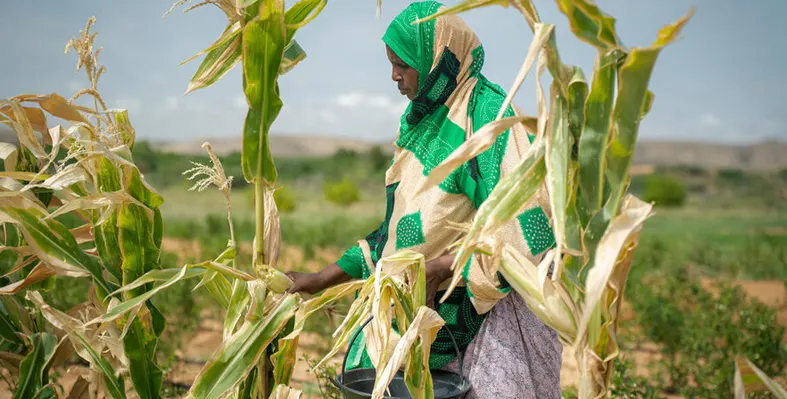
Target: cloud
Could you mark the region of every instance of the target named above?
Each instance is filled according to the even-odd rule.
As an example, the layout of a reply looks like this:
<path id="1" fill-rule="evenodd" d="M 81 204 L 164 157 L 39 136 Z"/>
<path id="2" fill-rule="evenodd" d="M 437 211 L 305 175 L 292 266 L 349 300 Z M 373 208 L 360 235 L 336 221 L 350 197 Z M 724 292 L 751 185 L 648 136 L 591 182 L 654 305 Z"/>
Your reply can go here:
<path id="1" fill-rule="evenodd" d="M 340 94 L 335 98 L 335 102 L 338 106 L 346 108 L 372 110 L 374 109 L 386 111 L 392 114 L 399 115 L 406 109 L 408 102 L 407 100 L 396 101 L 385 95 L 360 92 L 350 92 Z"/>
<path id="2" fill-rule="evenodd" d="M 720 119 L 714 114 L 710 113 L 705 113 L 700 116 L 699 120 L 699 124 L 704 127 L 712 128 L 716 128 L 721 127 L 722 124 Z"/>

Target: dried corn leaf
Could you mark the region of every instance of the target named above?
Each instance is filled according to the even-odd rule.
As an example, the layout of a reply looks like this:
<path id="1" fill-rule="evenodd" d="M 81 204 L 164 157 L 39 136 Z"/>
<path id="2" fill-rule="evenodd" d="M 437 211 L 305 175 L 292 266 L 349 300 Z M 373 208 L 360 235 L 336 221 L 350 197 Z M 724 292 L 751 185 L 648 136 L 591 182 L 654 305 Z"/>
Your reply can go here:
<path id="1" fill-rule="evenodd" d="M 10 126 L 15 130 L 20 146 L 26 148 L 37 158 L 46 158 L 47 155 L 41 143 L 35 134 L 31 124 L 22 106 L 16 101 L 0 100 L 0 109 L 7 108 L 13 115 L 12 119 L 9 119 Z"/>
<path id="2" fill-rule="evenodd" d="M 4 171 L 9 172 L 14 171 L 15 169 L 18 157 L 17 147 L 12 144 L 4 142 L 0 142 L 0 157 L 3 161 Z"/>
<path id="3" fill-rule="evenodd" d="M 15 96 L 14 99 L 24 102 L 36 102 L 42 108 L 52 115 L 65 120 L 76 122 L 89 123 L 79 111 L 79 108 L 73 105 L 57 93 L 51 93 L 46 95 L 23 95 Z"/>
<path id="4" fill-rule="evenodd" d="M 39 263 L 21 280 L 12 283 L 2 287 L 0 287 L 0 295 L 12 295 L 21 291 L 25 288 L 31 285 L 41 281 L 56 274 L 56 273 L 45 265 L 46 264 Z"/>
<path id="5" fill-rule="evenodd" d="M 755 392 L 761 392 L 767 389 L 778 399 L 787 399 L 787 391 L 780 386 L 747 358 L 743 356 L 736 356 L 735 361 L 734 389 L 735 399 L 746 399 L 746 391 Z"/>
<path id="6" fill-rule="evenodd" d="M 589 270 L 585 286 L 585 302 L 582 309 L 577 344 L 588 330 L 598 331 L 599 325 L 589 326 L 593 312 L 596 311 L 602 296 L 606 289 L 617 267 L 621 265 L 621 260 L 625 260 L 626 255 L 631 255 L 623 251 L 638 237 L 643 224 L 651 214 L 652 206 L 630 195 L 626 199 L 619 215 L 614 218 L 599 243 L 595 256 L 594 267 Z M 624 282 L 612 282 L 622 285 Z"/>
<path id="7" fill-rule="evenodd" d="M 299 390 L 282 384 L 278 384 L 268 399 L 300 399 L 303 393 Z"/>
<path id="8" fill-rule="evenodd" d="M 90 363 L 92 368 L 100 371 L 103 377 L 103 382 L 112 398 L 116 399 L 125 398 L 125 391 L 123 385 L 122 377 L 118 377 L 114 369 L 101 355 L 103 348 L 102 342 L 94 337 L 95 331 L 89 333 L 80 321 L 52 307 L 46 303 L 40 293 L 36 291 L 31 291 L 26 294 L 26 299 L 34 303 L 48 321 L 56 327 L 66 332 L 78 355 Z"/>
<path id="9" fill-rule="evenodd" d="M 76 164 L 72 164 L 67 166 L 57 173 L 46 178 L 43 182 L 35 184 L 31 184 L 24 187 L 22 191 L 29 190 L 35 188 L 44 188 L 58 191 L 66 189 L 75 184 L 86 181 L 90 178 L 86 170 Z"/>
<path id="10" fill-rule="evenodd" d="M 375 385 L 372 394 L 372 398 L 382 399 L 390 383 L 393 379 L 396 373 L 403 365 L 410 348 L 418 338 L 424 346 L 424 355 L 422 359 L 415 359 L 420 361 L 420 367 L 428 369 L 428 363 L 429 353 L 427 349 L 435 339 L 438 331 L 445 323 L 438 313 L 428 307 L 422 306 L 418 311 L 412 323 L 397 344 L 389 361 L 385 364 L 384 368 L 375 381 Z M 428 398 L 433 396 L 433 393 L 426 393 L 422 395 L 414 395 L 414 397 Z"/>
<path id="11" fill-rule="evenodd" d="M 537 58 L 549 39 L 553 36 L 554 25 L 550 24 L 541 24 L 539 23 L 535 25 L 533 40 L 532 39 L 525 59 L 520 70 L 499 111 L 496 118 L 498 120 L 502 117 L 511 102 L 526 78 L 531 68 L 533 63 Z"/>

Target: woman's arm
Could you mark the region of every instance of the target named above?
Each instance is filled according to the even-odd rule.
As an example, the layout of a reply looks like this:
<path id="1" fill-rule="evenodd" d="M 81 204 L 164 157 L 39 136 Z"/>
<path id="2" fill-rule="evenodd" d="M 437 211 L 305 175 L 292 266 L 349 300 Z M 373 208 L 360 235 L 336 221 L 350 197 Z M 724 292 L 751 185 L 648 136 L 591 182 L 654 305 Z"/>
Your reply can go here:
<path id="1" fill-rule="evenodd" d="M 335 285 L 349 281 L 353 278 L 346 273 L 335 263 L 334 263 L 315 273 L 306 273 L 290 271 L 286 273 L 290 279 L 292 279 L 294 283 L 289 291 L 293 293 L 300 292 L 305 292 L 309 294 L 314 294 Z"/>

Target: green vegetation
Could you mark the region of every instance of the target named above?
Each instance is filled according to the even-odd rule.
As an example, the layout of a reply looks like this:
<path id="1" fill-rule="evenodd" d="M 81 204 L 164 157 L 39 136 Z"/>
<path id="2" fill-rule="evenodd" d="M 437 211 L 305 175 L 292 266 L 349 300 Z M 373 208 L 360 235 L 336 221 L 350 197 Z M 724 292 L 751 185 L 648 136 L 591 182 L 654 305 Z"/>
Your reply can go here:
<path id="1" fill-rule="evenodd" d="M 674 207 L 683 205 L 686 195 L 686 188 L 682 182 L 675 177 L 660 175 L 649 175 L 646 180 L 645 191 L 643 195 L 643 200 L 647 202 L 653 202 L 657 206 L 670 207 Z"/>
<path id="2" fill-rule="evenodd" d="M 323 189 L 326 200 L 336 204 L 346 206 L 354 203 L 360 201 L 360 191 L 356 184 L 346 177 L 341 180 L 334 182 L 328 182 L 324 183 Z"/>

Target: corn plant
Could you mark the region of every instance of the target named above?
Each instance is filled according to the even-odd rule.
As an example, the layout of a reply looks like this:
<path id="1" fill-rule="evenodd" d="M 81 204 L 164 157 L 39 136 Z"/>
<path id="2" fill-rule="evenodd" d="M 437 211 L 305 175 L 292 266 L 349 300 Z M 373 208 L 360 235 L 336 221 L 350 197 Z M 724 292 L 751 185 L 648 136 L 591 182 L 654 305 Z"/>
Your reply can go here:
<path id="1" fill-rule="evenodd" d="M 537 59 L 536 74 L 538 117 L 528 125 L 537 137 L 520 164 L 502 179 L 478 211 L 464 238 L 459 242 L 450 292 L 462 276 L 461 266 L 474 254 L 492 254 L 490 275 L 498 270 L 539 318 L 558 332 L 561 341 L 574 349 L 580 372 L 579 398 L 597 398 L 605 395 L 614 370 L 613 363 L 619 352 L 617 326 L 622 297 L 641 228 L 652 211 L 652 206 L 627 193 L 630 167 L 640 122 L 650 109 L 654 98 L 648 85 L 657 57 L 664 47 L 675 40 L 692 13 L 661 29 L 655 42 L 649 47 L 626 48 L 617 36 L 614 19 L 587 0 L 556 0 L 559 9 L 568 18 L 573 34 L 598 50 L 590 85 L 580 67 L 562 64 L 556 44 L 554 25 L 541 22 L 535 7 L 530 0 L 467 0 L 440 13 L 457 13 L 494 4 L 513 7 L 523 15 L 534 36 L 521 70 L 500 111 L 499 119 Z M 536 266 L 516 248 L 496 244 L 496 231 L 524 209 L 542 185 L 547 187 L 555 245 Z M 428 184 L 437 184 L 459 165 L 487 149 L 497 133 L 491 130 L 474 136 L 431 173 Z M 545 69 L 552 75 L 548 100 L 539 81 Z"/>
<path id="2" fill-rule="evenodd" d="M 74 50 L 78 57 L 77 68 L 85 71 L 90 85 L 67 100 L 58 94 L 24 94 L 0 101 L 0 122 L 11 127 L 16 133 L 18 144 L 1 143 L 3 162 L 0 214 L 3 229 L 1 306 L 0 311 L 3 358 L 16 381 L 14 398 L 53 397 L 54 391 L 47 372 L 75 353 L 90 364 L 91 373 L 75 389 L 103 387 L 112 398 L 125 398 L 124 382 L 129 376 L 141 398 L 157 398 L 162 382 L 162 372 L 156 361 L 156 347 L 165 323 L 164 317 L 146 297 L 150 286 L 142 284 L 121 292 L 120 287 L 135 281 L 145 273 L 159 269 L 162 222 L 160 209 L 163 199 L 147 182 L 134 163 L 132 155 L 135 131 L 125 110 L 108 108 L 98 91 L 99 78 L 106 69 L 98 63 L 99 48 L 94 47 L 95 33 L 89 32 L 96 19 L 91 18 L 79 36 L 68 42 L 66 52 Z M 51 278 L 85 278 L 90 280 L 89 300 L 66 312 L 48 306 L 39 292 Z M 137 300 L 133 316 L 98 326 L 85 325 L 89 318 L 99 316 L 117 302 Z M 49 127 L 47 116 L 59 118 L 70 125 Z M 90 97 L 93 106 L 78 106 L 74 101 L 83 97 Z M 68 219 L 76 227 L 67 228 Z"/>

